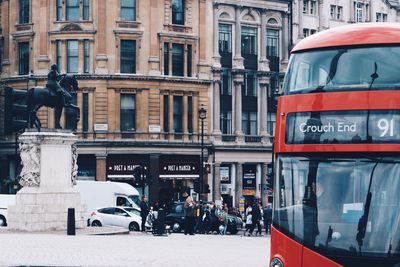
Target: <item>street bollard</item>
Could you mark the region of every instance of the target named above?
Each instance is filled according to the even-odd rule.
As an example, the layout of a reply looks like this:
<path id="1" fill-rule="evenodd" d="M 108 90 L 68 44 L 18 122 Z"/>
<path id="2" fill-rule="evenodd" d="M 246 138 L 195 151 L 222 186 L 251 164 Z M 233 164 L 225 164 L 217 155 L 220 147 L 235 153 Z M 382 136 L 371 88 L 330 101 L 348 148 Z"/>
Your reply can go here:
<path id="1" fill-rule="evenodd" d="M 76 234 L 75 229 L 75 209 L 73 208 L 68 208 L 67 225 L 67 235 L 74 235 Z"/>

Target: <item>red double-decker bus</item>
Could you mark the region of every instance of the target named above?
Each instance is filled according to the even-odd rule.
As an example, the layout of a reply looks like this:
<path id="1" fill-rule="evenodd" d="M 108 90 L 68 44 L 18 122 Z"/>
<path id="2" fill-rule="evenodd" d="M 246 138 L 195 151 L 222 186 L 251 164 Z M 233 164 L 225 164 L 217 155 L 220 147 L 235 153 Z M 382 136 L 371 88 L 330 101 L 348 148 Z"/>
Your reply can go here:
<path id="1" fill-rule="evenodd" d="M 284 96 L 279 98 L 278 105 L 275 150 L 274 211 L 271 243 L 271 267 L 337 267 L 341 266 L 372 267 L 400 267 L 400 24 L 379 23 L 366 23 L 339 27 L 324 31 L 302 40 L 293 49 L 284 84 Z"/>

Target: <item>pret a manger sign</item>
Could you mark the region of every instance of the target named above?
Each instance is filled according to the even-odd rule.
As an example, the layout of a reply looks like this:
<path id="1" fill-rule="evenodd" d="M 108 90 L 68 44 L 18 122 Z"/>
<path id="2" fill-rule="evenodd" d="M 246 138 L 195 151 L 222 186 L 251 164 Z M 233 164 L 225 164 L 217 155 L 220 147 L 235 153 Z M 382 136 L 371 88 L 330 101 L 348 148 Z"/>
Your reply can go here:
<path id="1" fill-rule="evenodd" d="M 350 111 L 333 111 L 288 113 L 286 124 L 286 135 L 285 140 L 286 144 L 324 144 L 347 143 L 400 143 L 400 110 L 373 110 L 369 111 L 363 110 L 354 110 Z"/>

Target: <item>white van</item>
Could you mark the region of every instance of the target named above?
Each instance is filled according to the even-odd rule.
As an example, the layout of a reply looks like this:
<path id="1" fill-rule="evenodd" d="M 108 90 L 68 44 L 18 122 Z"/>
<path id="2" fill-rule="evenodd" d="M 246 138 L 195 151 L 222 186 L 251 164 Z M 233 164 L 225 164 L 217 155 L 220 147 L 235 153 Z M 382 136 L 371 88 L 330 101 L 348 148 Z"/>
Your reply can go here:
<path id="1" fill-rule="evenodd" d="M 93 181 L 77 180 L 76 189 L 80 192 L 82 204 L 86 205 L 87 212 L 89 213 L 97 208 L 101 207 L 118 206 L 126 206 L 135 207 L 140 209 L 140 196 L 138 191 L 132 186 L 126 183 L 121 182 L 101 181 Z M 87 217 L 91 216 L 88 213 Z"/>
<path id="2" fill-rule="evenodd" d="M 7 226 L 7 209 L 9 205 L 15 205 L 15 199 L 16 195 L 14 194 L 0 194 L 0 227 L 3 226 Z"/>

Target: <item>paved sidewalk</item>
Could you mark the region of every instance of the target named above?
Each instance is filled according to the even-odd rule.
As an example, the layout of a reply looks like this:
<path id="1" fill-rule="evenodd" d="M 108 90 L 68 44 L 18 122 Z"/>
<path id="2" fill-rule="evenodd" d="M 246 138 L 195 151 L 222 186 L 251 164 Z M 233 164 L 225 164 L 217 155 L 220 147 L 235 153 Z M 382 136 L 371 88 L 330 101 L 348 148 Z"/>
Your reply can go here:
<path id="1" fill-rule="evenodd" d="M 158 237 L 138 232 L 120 235 L 95 235 L 79 234 L 71 237 L 61 233 L 11 233 L 7 231 L 0 231 L 0 266 L 18 266 L 22 265 L 37 266 L 114 266 L 167 267 L 209 267 L 219 266 L 224 267 L 268 267 L 270 236 L 256 237 L 242 237 L 238 235 L 231 236 L 207 235 L 186 236 L 182 234 L 174 234 Z"/>

